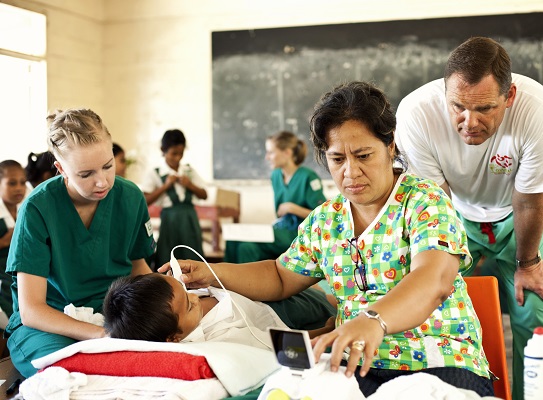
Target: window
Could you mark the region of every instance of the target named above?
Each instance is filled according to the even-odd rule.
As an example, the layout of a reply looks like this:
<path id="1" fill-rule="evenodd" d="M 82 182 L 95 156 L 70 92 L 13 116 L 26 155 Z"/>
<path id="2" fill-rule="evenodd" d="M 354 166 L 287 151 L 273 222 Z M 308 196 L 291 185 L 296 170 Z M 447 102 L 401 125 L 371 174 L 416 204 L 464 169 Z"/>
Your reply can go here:
<path id="1" fill-rule="evenodd" d="M 0 160 L 15 159 L 25 166 L 29 152 L 41 152 L 47 149 L 45 138 L 47 103 L 46 80 L 46 19 L 44 15 L 0 3 Z"/>

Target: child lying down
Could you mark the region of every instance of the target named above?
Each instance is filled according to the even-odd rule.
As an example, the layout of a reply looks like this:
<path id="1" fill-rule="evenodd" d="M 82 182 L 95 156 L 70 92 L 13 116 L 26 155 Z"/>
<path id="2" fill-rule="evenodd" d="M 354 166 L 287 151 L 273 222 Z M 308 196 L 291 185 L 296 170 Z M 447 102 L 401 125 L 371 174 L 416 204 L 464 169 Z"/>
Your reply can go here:
<path id="1" fill-rule="evenodd" d="M 268 327 L 288 327 L 270 306 L 261 302 L 251 300 L 234 292 L 211 287 L 204 293 L 187 292 L 181 283 L 171 276 L 154 273 L 142 275 L 122 277 L 114 281 L 105 297 L 103 305 L 104 325 L 107 334 L 113 338 L 144 340 L 162 342 L 181 342 L 219 341 L 240 343 L 262 348 L 271 348 L 271 342 L 267 331 Z M 309 331 L 310 338 L 334 330 L 334 317 L 329 317 L 324 326 Z M 326 297 L 322 296 L 323 302 L 327 302 Z"/>

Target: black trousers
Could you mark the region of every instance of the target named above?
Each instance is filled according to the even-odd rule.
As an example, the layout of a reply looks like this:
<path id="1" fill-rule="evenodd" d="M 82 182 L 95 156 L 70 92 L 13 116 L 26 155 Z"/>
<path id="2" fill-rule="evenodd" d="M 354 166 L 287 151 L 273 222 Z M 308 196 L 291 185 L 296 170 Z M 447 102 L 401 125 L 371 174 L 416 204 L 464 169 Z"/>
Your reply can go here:
<path id="1" fill-rule="evenodd" d="M 360 367 L 357 367 L 355 373 L 360 389 L 366 397 L 374 393 L 382 384 L 400 376 L 409 375 L 419 372 L 423 372 L 434 375 L 449 384 L 458 388 L 472 390 L 479 394 L 481 397 L 488 396 L 494 396 L 493 384 L 491 380 L 480 376 L 468 370 L 454 367 L 448 367 L 430 368 L 418 371 L 391 370 L 371 368 L 365 377 L 360 377 L 359 373 Z"/>

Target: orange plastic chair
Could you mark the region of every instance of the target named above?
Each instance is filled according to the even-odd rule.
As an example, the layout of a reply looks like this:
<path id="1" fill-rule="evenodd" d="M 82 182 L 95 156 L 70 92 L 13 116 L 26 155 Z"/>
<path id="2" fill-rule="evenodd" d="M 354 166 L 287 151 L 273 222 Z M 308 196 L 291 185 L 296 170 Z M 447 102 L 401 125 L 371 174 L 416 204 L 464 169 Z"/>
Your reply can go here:
<path id="1" fill-rule="evenodd" d="M 483 333 L 483 338 L 482 343 L 489 363 L 490 369 L 499 379 L 493 383 L 495 396 L 507 400 L 511 400 L 511 391 L 509 382 L 501 311 L 499 299 L 498 280 L 493 276 L 473 276 L 469 277 L 464 277 L 469 295 L 481 324 Z"/>

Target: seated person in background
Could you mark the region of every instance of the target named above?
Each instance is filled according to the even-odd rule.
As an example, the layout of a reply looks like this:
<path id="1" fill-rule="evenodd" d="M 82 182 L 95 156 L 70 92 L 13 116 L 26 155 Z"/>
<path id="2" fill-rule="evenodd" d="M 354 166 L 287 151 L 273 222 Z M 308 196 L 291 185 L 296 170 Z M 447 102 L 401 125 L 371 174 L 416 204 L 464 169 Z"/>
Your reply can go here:
<path id="1" fill-rule="evenodd" d="M 311 121 L 311 138 L 319 161 L 327 166 L 340 193 L 311 212 L 299 227 L 298 236 L 278 259 L 241 264 L 219 263 L 210 265 L 224 286 L 253 300 L 263 301 L 278 300 L 292 296 L 325 279 L 338 302 L 337 308 L 336 329 L 313 339 L 316 360 L 331 345 L 330 369 L 335 372 L 344 358 L 347 377 L 355 374 L 364 396 L 372 395 L 380 385 L 397 377 L 419 371 L 431 374 L 456 387 L 473 390 L 481 396 L 493 395 L 493 387 L 483 349 L 481 328 L 460 272 L 470 267 L 471 261 L 464 228 L 444 191 L 434 182 L 405 173 L 406 165 L 394 142 L 395 114 L 383 92 L 369 83 L 353 82 L 336 87 L 316 104 Z M 217 286 L 217 279 L 202 262 L 186 260 L 178 262 L 183 272 L 182 279 L 189 288 Z M 162 273 L 169 268 L 166 264 L 158 270 Z"/>
<path id="2" fill-rule="evenodd" d="M 264 303 L 252 301 L 236 293 L 210 287 L 208 296 L 200 297 L 196 294 L 187 292 L 181 283 L 172 276 L 155 273 L 146 275 L 123 277 L 114 281 L 104 299 L 103 310 L 106 333 L 112 338 L 132 339 L 163 342 L 188 342 L 215 341 L 234 342 L 269 349 L 271 344 L 267 328 L 272 327 L 287 328 L 276 312 Z M 310 332 L 314 336 L 333 330 L 333 317 L 330 317 L 325 327 Z"/>
<path id="3" fill-rule="evenodd" d="M 298 226 L 311 211 L 326 200 L 323 191 L 321 180 L 314 170 L 302 165 L 307 153 L 307 145 L 293 133 L 285 131 L 281 131 L 266 139 L 266 159 L 273 169 L 271 179 L 274 195 L 275 210 L 278 218 L 273 227 L 275 239 L 274 243 L 261 243 L 226 241 L 224 261 L 228 262 L 241 263 L 276 258 L 287 248 L 296 236 Z"/>
<path id="4" fill-rule="evenodd" d="M 161 149 L 164 158 L 163 163 L 157 167 L 149 170 L 141 186 L 148 205 L 155 204 L 161 207 L 159 235 L 155 260 L 155 266 L 159 267 L 170 260 L 170 250 L 176 245 L 181 244 L 189 246 L 203 255 L 202 233 L 197 213 L 193 204 L 193 196 L 206 200 L 207 192 L 203 186 L 205 182 L 189 164 L 181 165 L 186 146 L 186 139 L 182 131 L 178 129 L 173 129 L 165 132 L 161 142 Z M 176 253 L 179 257 L 192 259 L 197 257 L 193 252 L 187 249 L 181 248 Z"/>
<path id="5" fill-rule="evenodd" d="M 126 174 L 127 162 L 125 152 L 123 148 L 118 144 L 117 143 L 113 143 L 113 153 L 115 160 L 115 174 L 124 178 L 126 178 Z"/>
<path id="6" fill-rule="evenodd" d="M 7 319 L 12 313 L 12 297 L 10 288 L 12 281 L 11 276 L 6 273 L 6 269 L 7 259 L 17 215 L 18 209 L 26 194 L 26 177 L 25 170 L 17 161 L 11 160 L 0 161 L 0 329 L 5 329 L 7 323 Z"/>
<path id="7" fill-rule="evenodd" d="M 57 173 L 57 169 L 54 164 L 55 158 L 49 150 L 41 153 L 30 153 L 28 156 L 27 164 L 25 168 L 26 174 L 27 184 L 31 190 L 42 182 L 56 175 Z"/>

